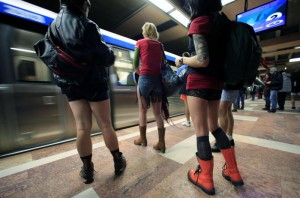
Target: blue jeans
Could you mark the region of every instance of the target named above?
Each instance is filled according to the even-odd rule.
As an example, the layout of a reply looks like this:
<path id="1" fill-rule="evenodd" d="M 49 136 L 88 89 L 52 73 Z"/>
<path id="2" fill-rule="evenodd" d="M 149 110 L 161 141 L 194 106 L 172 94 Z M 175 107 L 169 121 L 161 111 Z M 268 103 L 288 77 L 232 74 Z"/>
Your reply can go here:
<path id="1" fill-rule="evenodd" d="M 270 98 L 271 106 L 271 110 L 276 110 L 277 104 L 277 92 L 279 91 L 275 90 L 271 90 L 270 93 Z"/>
<path id="2" fill-rule="evenodd" d="M 239 94 L 237 98 L 235 103 L 237 104 L 235 104 L 237 108 L 245 109 L 244 108 L 244 90 L 239 90 Z M 240 103 L 241 101 L 241 105 Z"/>

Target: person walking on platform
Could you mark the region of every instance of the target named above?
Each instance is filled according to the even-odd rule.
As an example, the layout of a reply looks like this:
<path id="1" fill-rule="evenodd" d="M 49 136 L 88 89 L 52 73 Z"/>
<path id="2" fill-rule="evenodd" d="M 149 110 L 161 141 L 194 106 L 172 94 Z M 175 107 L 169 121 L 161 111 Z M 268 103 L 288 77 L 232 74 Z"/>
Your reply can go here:
<path id="1" fill-rule="evenodd" d="M 49 27 L 55 39 L 60 41 L 64 49 L 79 57 L 89 57 L 89 64 L 90 68 L 86 76 L 80 85 L 64 84 L 67 80 L 54 76 L 55 80 L 61 88 L 63 94 L 66 94 L 70 107 L 75 119 L 77 132 L 77 138 L 76 143 L 78 152 L 83 164 L 80 174 L 86 184 L 94 182 L 94 165 L 92 161 L 92 143 L 91 138 L 92 118 L 92 114 L 94 115 L 98 124 L 102 129 L 104 140 L 107 147 L 111 152 L 114 161 L 115 175 L 122 174 L 126 166 L 126 160 L 123 155 L 119 150 L 118 140 L 115 132 L 112 126 L 111 117 L 111 111 L 108 87 L 108 75 L 106 65 L 101 65 L 106 57 L 102 54 L 109 48 L 103 44 L 101 46 L 102 38 L 99 27 L 92 21 L 87 18 L 91 5 L 90 0 L 60 0 L 60 9 L 59 13 Z M 110 60 L 108 65 L 112 65 L 114 60 L 114 55 L 110 52 Z"/>
<path id="2" fill-rule="evenodd" d="M 291 108 L 292 110 L 296 110 L 296 98 L 299 97 L 300 97 L 300 72 L 299 70 L 293 73 L 292 74 L 291 79 L 292 83 L 291 98 L 291 103 L 292 107 Z"/>
<path id="3" fill-rule="evenodd" d="M 133 66 L 135 70 L 139 76 L 137 89 L 137 93 L 139 108 L 139 123 L 140 137 L 134 140 L 134 144 L 137 145 L 147 146 L 146 130 L 147 126 L 147 111 L 150 106 L 150 101 L 152 104 L 153 112 L 156 122 L 158 129 L 158 134 L 159 138 L 158 143 L 153 146 L 154 149 L 165 153 L 166 148 L 165 143 L 165 131 L 164 122 L 161 109 L 163 104 L 162 103 L 166 102 L 166 97 L 164 97 L 162 84 L 161 77 L 161 66 L 164 60 L 163 55 L 163 49 L 162 44 L 158 41 L 159 35 L 157 31 L 156 26 L 152 23 L 146 22 L 142 28 L 142 33 L 144 38 L 137 41 L 135 48 L 133 62 Z M 139 59 L 141 59 L 141 67 L 139 67 Z"/>
<path id="4" fill-rule="evenodd" d="M 187 91 L 187 100 L 197 138 L 197 148 L 196 157 L 199 164 L 196 169 L 191 169 L 188 173 L 188 180 L 209 195 L 215 194 L 213 178 L 213 169 L 214 163 L 209 138 L 209 130 L 214 136 L 226 162 L 222 174 L 224 178 L 230 181 L 234 186 L 239 186 L 244 184 L 238 169 L 234 149 L 231 145 L 229 140 L 222 128 L 219 127 L 218 120 L 218 114 L 222 88 L 222 84 L 219 71 L 211 69 L 218 65 L 213 65 L 214 61 L 218 61 L 214 55 L 209 53 L 209 46 L 213 39 L 209 37 L 212 23 L 212 13 L 217 14 L 222 8 L 221 0 L 190 0 L 191 16 L 191 22 L 189 26 L 188 35 L 193 38 L 196 54 L 195 56 L 178 58 L 175 60 L 176 66 L 180 66 L 184 64 L 188 64 L 188 74 L 186 87 Z"/>
<path id="5" fill-rule="evenodd" d="M 188 65 L 183 65 L 179 67 L 177 71 L 177 75 L 178 75 L 182 78 L 184 82 L 182 88 L 180 90 L 179 95 L 180 93 L 180 98 L 184 101 L 185 109 L 186 121 L 182 122 L 182 125 L 185 126 L 189 127 L 191 126 L 190 117 L 190 113 L 188 108 L 186 92 L 186 83 L 187 73 L 186 73 Z M 181 55 L 184 57 L 190 57 L 190 54 L 187 52 L 185 52 Z"/>

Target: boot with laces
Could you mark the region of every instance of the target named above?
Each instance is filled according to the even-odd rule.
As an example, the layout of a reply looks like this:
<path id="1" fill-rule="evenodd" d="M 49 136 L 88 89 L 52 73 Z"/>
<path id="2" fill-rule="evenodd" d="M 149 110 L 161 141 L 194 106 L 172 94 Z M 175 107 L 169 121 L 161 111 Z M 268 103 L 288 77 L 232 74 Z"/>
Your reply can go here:
<path id="1" fill-rule="evenodd" d="M 193 169 L 191 169 L 188 173 L 188 178 L 192 183 L 198 187 L 207 194 L 210 195 L 214 195 L 215 193 L 215 191 L 213 179 L 213 168 L 214 162 L 213 164 L 213 159 L 209 160 L 201 160 L 196 153 L 196 156 L 199 164 L 195 170 Z"/>
<path id="2" fill-rule="evenodd" d="M 81 167 L 80 176 L 84 179 L 84 183 L 87 184 L 89 184 L 93 182 L 94 180 L 94 166 L 93 162 L 90 163 L 92 163 L 90 168 L 86 168 L 83 166 Z"/>
<path id="3" fill-rule="evenodd" d="M 125 158 L 122 153 L 123 152 L 119 152 L 117 155 L 117 156 L 114 157 L 114 161 L 115 175 L 117 176 L 121 175 L 124 171 L 126 167 L 127 163 Z"/>
<path id="4" fill-rule="evenodd" d="M 231 148 L 225 149 L 221 149 L 221 151 L 224 157 L 225 161 L 225 163 L 223 167 L 222 175 L 225 179 L 229 181 L 235 186 L 240 186 L 244 185 L 244 183 L 239 172 L 237 165 L 234 148 L 232 146 Z"/>

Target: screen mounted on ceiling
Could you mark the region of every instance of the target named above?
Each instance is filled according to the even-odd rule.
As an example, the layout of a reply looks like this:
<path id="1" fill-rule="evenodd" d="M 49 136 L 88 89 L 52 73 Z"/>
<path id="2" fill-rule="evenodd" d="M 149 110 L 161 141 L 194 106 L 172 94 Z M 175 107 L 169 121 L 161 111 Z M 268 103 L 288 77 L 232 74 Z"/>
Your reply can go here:
<path id="1" fill-rule="evenodd" d="M 286 25 L 287 11 L 287 4 L 288 0 L 276 0 L 274 1 L 273 1 L 255 8 L 242 13 L 236 15 L 236 21 L 246 23 L 250 25 L 254 28 L 255 32 L 258 33 L 269 30 L 274 30 Z"/>

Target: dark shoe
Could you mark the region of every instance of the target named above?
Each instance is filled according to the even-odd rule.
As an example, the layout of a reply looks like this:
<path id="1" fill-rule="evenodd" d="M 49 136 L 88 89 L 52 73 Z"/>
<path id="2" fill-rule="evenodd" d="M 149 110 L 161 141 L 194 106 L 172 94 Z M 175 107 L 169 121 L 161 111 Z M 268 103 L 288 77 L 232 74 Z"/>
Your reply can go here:
<path id="1" fill-rule="evenodd" d="M 234 147 L 235 145 L 234 139 L 230 140 L 230 145 Z"/>
<path id="2" fill-rule="evenodd" d="M 262 110 L 266 110 L 269 111 L 271 109 L 267 108 L 262 108 Z"/>
<path id="3" fill-rule="evenodd" d="M 272 109 L 267 111 L 270 113 L 275 113 L 277 111 L 274 109 Z"/>
<path id="4" fill-rule="evenodd" d="M 232 109 L 232 112 L 237 112 L 237 109 Z"/>
<path id="5" fill-rule="evenodd" d="M 291 107 L 292 111 L 293 110 L 297 109 L 295 107 Z"/>
<path id="6" fill-rule="evenodd" d="M 119 176 L 120 175 L 123 173 L 126 167 L 127 163 L 125 158 L 121 152 L 120 153 L 118 159 L 114 159 L 114 165 L 115 171 L 115 175 Z"/>
<path id="7" fill-rule="evenodd" d="M 83 167 L 81 168 L 80 175 L 84 180 L 85 185 L 86 184 L 89 184 L 93 182 L 94 180 L 93 175 L 94 177 L 94 166 L 92 162 L 92 168 L 90 169 L 86 169 Z"/>
<path id="8" fill-rule="evenodd" d="M 220 152 L 221 151 L 217 143 L 215 141 L 215 144 L 211 147 L 211 151 L 214 152 Z"/>
<path id="9" fill-rule="evenodd" d="M 211 147 L 211 151 L 214 152 L 221 152 L 221 151 L 217 143 L 216 143 Z M 235 145 L 234 139 L 230 140 L 230 145 L 234 147 Z"/>
<path id="10" fill-rule="evenodd" d="M 240 110 L 244 110 L 244 107 L 243 107 L 241 108 L 240 109 Z"/>
<path id="11" fill-rule="evenodd" d="M 281 107 L 277 108 L 277 110 L 285 111 L 284 110 L 284 108 L 279 108 Z"/>

